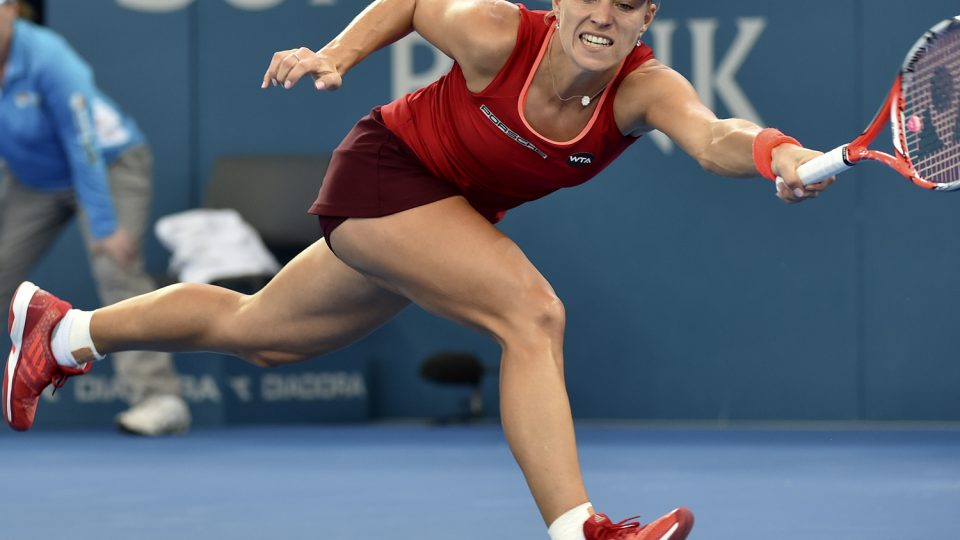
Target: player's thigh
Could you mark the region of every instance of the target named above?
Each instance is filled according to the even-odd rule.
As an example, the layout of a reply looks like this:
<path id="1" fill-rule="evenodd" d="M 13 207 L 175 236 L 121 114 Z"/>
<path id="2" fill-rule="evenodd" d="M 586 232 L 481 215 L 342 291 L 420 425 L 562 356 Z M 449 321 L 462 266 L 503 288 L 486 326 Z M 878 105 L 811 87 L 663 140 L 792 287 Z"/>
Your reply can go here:
<path id="1" fill-rule="evenodd" d="M 230 323 L 232 331 L 240 334 L 237 341 L 252 349 L 282 351 L 312 355 L 331 351 L 344 346 L 364 336 L 385 322 L 410 303 L 407 299 L 378 285 L 372 280 L 346 265 L 331 252 L 324 241 L 320 239 L 287 264 L 261 291 L 247 299 L 238 311 L 237 318 Z"/>
<path id="2" fill-rule="evenodd" d="M 498 336 L 508 326 L 530 314 L 537 315 L 537 310 L 562 308 L 551 286 L 515 243 L 478 214 L 462 197 L 453 197 L 385 217 L 370 219 L 350 219 L 333 232 L 331 241 L 338 255 L 349 265 L 430 311 L 460 323 Z"/>

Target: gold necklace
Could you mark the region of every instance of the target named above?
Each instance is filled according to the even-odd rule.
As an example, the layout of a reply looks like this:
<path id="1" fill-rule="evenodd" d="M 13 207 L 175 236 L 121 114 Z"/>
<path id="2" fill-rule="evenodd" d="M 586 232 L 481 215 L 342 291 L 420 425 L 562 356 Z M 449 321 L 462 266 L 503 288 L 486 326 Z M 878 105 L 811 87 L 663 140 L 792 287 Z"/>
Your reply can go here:
<path id="1" fill-rule="evenodd" d="M 602 86 L 601 89 L 592 96 L 584 95 L 575 95 L 565 98 L 560 95 L 557 89 L 554 74 L 552 68 L 552 38 L 551 40 L 548 52 L 548 57 L 547 61 L 553 90 L 557 98 L 562 102 L 566 102 L 576 98 L 580 98 L 581 106 L 586 107 L 603 92 L 609 83 L 609 81 Z"/>

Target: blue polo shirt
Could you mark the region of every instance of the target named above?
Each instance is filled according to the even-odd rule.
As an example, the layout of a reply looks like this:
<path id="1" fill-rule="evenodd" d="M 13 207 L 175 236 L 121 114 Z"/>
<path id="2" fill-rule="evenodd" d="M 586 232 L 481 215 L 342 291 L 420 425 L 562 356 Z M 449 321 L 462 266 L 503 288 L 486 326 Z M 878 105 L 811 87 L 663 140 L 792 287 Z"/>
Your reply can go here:
<path id="1" fill-rule="evenodd" d="M 144 138 L 133 120 L 122 113 L 117 106 L 96 87 L 91 69 L 60 35 L 24 20 L 16 20 L 4 77 L 0 84 L 0 157 L 22 184 L 39 191 L 75 190 L 79 204 L 86 210 L 95 238 L 105 238 L 116 230 L 117 220 L 107 175 L 107 166 L 124 150 L 144 143 Z"/>

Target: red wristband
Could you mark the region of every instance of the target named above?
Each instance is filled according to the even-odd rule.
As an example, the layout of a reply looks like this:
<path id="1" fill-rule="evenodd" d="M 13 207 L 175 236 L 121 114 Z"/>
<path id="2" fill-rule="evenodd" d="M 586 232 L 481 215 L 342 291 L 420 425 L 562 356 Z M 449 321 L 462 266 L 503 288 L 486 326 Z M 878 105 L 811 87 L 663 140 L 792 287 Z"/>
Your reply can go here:
<path id="1" fill-rule="evenodd" d="M 772 153 L 773 149 L 782 144 L 793 144 L 799 146 L 803 146 L 797 140 L 784 134 L 778 130 L 773 128 L 767 128 L 762 130 L 755 138 L 753 145 L 753 155 L 755 166 L 761 176 L 770 180 L 775 180 L 776 176 L 772 170 Z"/>

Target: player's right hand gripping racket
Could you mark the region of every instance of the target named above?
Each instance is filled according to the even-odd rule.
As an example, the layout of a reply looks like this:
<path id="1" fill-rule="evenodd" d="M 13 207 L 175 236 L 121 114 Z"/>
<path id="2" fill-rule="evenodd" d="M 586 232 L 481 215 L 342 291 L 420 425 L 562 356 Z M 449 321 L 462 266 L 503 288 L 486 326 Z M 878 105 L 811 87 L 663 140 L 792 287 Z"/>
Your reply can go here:
<path id="1" fill-rule="evenodd" d="M 841 146 L 798 167 L 797 172 L 805 185 L 816 183 L 848 169 L 863 160 L 874 160 L 886 164 L 919 186 L 933 190 L 954 190 L 960 188 L 960 16 L 940 22 L 923 35 L 910 50 L 884 104 L 868 128 L 851 143 Z M 886 117 L 890 119 L 895 155 L 867 148 L 883 129 Z"/>

